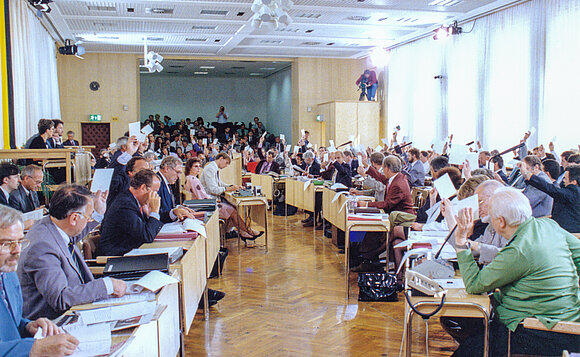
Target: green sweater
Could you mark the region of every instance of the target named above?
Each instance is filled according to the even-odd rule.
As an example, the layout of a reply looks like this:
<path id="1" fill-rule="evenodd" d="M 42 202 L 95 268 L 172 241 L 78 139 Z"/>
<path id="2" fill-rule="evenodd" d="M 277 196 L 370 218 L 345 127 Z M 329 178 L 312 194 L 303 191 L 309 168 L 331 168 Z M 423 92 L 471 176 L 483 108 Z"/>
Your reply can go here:
<path id="1" fill-rule="evenodd" d="M 500 321 L 514 332 L 519 323 L 528 317 L 536 317 L 550 330 L 558 321 L 580 321 L 580 290 L 579 286 L 580 264 L 580 240 L 558 226 L 553 220 L 546 218 L 539 219 L 531 218 L 520 225 L 510 241 L 498 254 L 491 263 L 480 270 L 470 250 L 459 251 L 457 257 L 467 292 L 473 294 L 478 294 L 499 289 L 494 295 L 494 306 Z"/>

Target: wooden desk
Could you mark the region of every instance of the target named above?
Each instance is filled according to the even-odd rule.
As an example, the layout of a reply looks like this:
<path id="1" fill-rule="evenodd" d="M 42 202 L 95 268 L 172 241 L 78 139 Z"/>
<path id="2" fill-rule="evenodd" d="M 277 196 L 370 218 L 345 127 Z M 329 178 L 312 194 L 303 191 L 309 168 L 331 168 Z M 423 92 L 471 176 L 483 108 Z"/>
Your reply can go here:
<path id="1" fill-rule="evenodd" d="M 350 294 L 350 286 L 349 282 L 350 272 L 349 245 L 350 246 L 350 231 L 373 232 L 384 232 L 388 233 L 390 225 L 388 220 L 374 221 L 364 220 L 348 220 L 347 218 L 345 225 L 345 266 L 346 296 L 348 301 Z M 389 263 L 387 254 L 386 268 L 384 269 L 388 270 Z M 344 210 L 348 210 L 346 206 Z"/>
<path id="2" fill-rule="evenodd" d="M 50 165 L 50 167 L 66 167 L 66 183 L 71 184 L 73 182 L 80 185 L 84 185 L 91 181 L 91 175 L 90 154 L 87 152 L 80 152 L 75 148 L 65 148 L 63 149 L 32 149 L 10 150 L 0 150 L 0 160 L 32 159 L 41 161 L 43 167 Z M 71 167 L 75 168 L 74 177 L 72 176 Z"/>
<path id="3" fill-rule="evenodd" d="M 248 226 L 254 221 L 259 226 L 264 228 L 265 250 L 267 254 L 268 251 L 268 234 L 267 213 L 268 203 L 266 197 L 262 196 L 255 196 L 243 197 L 235 196 L 230 192 L 225 192 L 225 199 L 230 203 L 235 206 L 238 213 L 244 220 Z M 241 243 L 240 228 L 238 223 L 237 231 L 238 229 L 238 254 L 241 250 Z M 244 208 L 244 213 L 240 212 L 240 208 Z M 249 224 L 247 220 L 248 216 L 251 219 Z M 249 208 L 249 213 L 245 210 Z"/>
<path id="4" fill-rule="evenodd" d="M 332 202 L 337 193 L 336 191 L 330 189 L 330 188 L 325 187 L 322 189 L 323 195 L 323 215 L 324 219 L 334 226 L 343 231 L 346 231 L 346 217 L 348 209 L 346 206 L 341 210 L 345 202 L 348 201 L 347 194 L 345 193 L 340 195 L 336 201 Z"/>
<path id="5" fill-rule="evenodd" d="M 489 347 L 489 319 L 491 312 L 491 307 L 490 298 L 486 294 L 478 295 L 467 294 L 466 289 L 448 289 L 444 305 L 438 313 L 442 316 L 461 317 L 474 317 L 479 318 L 483 317 L 484 321 L 484 357 L 488 357 Z M 424 313 L 432 311 L 440 305 L 441 299 L 427 296 L 416 297 L 410 296 L 411 302 L 417 310 Z M 412 319 L 414 312 L 407 303 L 405 306 L 407 323 L 404 333 L 404 338 L 406 342 L 406 356 L 410 357 L 412 348 Z"/>
<path id="6" fill-rule="evenodd" d="M 207 295 L 207 284 L 206 243 L 206 237 L 199 235 L 197 239 L 189 241 L 182 241 L 155 242 L 147 244 L 143 244 L 140 248 L 182 247 L 186 251 L 183 257 L 178 261 L 170 265 L 170 272 L 177 273 L 177 277 L 181 280 L 179 298 L 181 315 L 181 329 L 184 335 L 187 335 L 195 316 L 200 301 L 202 297 Z M 208 317 L 208 309 L 205 307 L 205 316 Z M 203 300 L 207 305 L 207 297 Z"/>
<path id="7" fill-rule="evenodd" d="M 240 153 L 231 158 L 231 163 L 225 168 L 219 171 L 220 178 L 224 183 L 242 186 L 242 158 Z"/>
<path id="8" fill-rule="evenodd" d="M 206 275 L 209 280 L 214 264 L 219 254 L 221 241 L 220 243 L 219 218 L 219 210 L 215 210 L 205 225 L 207 235 L 206 240 Z M 219 274 L 219 268 L 218 271 Z"/>
<path id="9" fill-rule="evenodd" d="M 158 319 L 147 324 L 141 325 L 131 330 L 123 330 L 112 333 L 113 344 L 130 339 L 121 356 L 155 356 L 159 357 L 170 356 L 178 356 L 182 347 L 182 336 L 180 328 L 179 311 L 179 284 L 169 284 L 160 290 L 156 295 L 156 301 L 158 305 L 165 305 L 166 307 Z M 87 304 L 73 307 L 65 314 L 70 314 L 75 311 L 100 307 L 99 305 Z M 130 332 L 130 336 L 125 336 Z M 177 277 L 175 273 L 173 276 Z"/>
<path id="10" fill-rule="evenodd" d="M 251 180 L 252 186 L 260 186 L 263 194 L 269 201 L 273 201 L 274 185 L 275 180 L 273 176 L 269 175 L 256 174 L 252 173 L 251 176 Z M 280 179 L 283 180 L 285 179 Z"/>
<path id="11" fill-rule="evenodd" d="M 305 183 L 292 178 L 286 178 L 286 203 L 295 207 L 302 210 L 310 212 L 314 212 L 315 202 L 315 195 L 316 191 L 322 191 L 322 186 L 316 186 L 313 184 L 311 182 L 305 190 L 304 187 Z"/>

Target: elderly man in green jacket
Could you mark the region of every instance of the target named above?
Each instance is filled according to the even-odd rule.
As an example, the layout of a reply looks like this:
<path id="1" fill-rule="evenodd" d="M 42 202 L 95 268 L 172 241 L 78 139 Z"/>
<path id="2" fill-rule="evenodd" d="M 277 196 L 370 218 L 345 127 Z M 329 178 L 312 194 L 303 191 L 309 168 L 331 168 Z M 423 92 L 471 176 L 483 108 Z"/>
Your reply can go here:
<path id="1" fill-rule="evenodd" d="M 467 244 L 468 227 L 473 219 L 473 213 L 470 208 L 461 210 L 457 218 L 457 228 L 455 233 L 457 256 L 467 293 L 478 294 L 499 289 L 493 296 L 492 301 L 495 313 L 491 327 L 491 356 L 502 356 L 507 353 L 508 337 L 508 330 L 511 331 L 511 353 L 533 355 L 561 355 L 564 349 L 576 352 L 580 350 L 580 336 L 526 329 L 520 324 L 527 316 L 539 319 L 549 330 L 560 321 L 580 321 L 580 290 L 579 286 L 580 264 L 580 240 L 561 228 L 553 220 L 545 218 L 537 219 L 532 217 L 532 212 L 528 199 L 519 191 L 512 188 L 500 188 L 492 195 L 490 213 L 492 227 L 503 237 L 510 237 L 506 246 L 501 250 L 490 264 L 480 270 Z M 481 336 L 475 336 L 463 342 L 454 356 L 481 356 L 483 352 L 483 330 Z"/>

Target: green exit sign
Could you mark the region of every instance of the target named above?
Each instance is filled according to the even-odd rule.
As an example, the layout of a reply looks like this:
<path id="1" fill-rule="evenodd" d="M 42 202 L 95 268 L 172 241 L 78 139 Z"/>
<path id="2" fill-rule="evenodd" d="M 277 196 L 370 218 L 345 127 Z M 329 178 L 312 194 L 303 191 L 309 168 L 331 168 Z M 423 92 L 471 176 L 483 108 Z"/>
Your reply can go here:
<path id="1" fill-rule="evenodd" d="M 102 119 L 102 115 L 98 114 L 90 114 L 89 117 L 89 121 L 93 122 L 96 121 L 101 121 Z"/>

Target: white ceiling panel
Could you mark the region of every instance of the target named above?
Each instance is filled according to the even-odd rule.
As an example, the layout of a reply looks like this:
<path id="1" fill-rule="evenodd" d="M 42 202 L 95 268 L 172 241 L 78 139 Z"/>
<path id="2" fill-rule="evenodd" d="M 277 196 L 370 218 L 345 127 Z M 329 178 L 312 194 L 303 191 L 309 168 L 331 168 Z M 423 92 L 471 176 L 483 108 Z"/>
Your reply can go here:
<path id="1" fill-rule="evenodd" d="M 108 1 L 71 0 L 56 0 L 49 5 L 54 10 L 47 15 L 61 42 L 66 39 L 84 39 L 87 52 L 119 52 L 140 53 L 143 48 L 143 38 L 148 37 L 148 46 L 161 54 L 173 54 L 197 56 L 319 57 L 359 58 L 365 56 L 374 47 L 387 47 L 430 32 L 439 26 L 486 12 L 513 2 L 513 0 L 295 0 L 289 12 L 294 23 L 286 27 L 253 29 L 250 24 L 253 13 L 250 8 L 253 0 L 161 0 Z"/>

